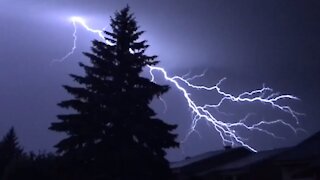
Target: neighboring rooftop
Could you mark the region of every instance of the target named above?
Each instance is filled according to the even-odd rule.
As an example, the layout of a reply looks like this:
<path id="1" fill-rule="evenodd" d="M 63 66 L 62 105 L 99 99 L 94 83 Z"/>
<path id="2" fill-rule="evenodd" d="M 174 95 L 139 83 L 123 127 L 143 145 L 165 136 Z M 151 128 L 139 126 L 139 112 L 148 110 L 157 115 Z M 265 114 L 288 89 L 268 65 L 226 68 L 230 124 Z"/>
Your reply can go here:
<path id="1" fill-rule="evenodd" d="M 286 161 L 295 161 L 299 160 L 308 159 L 320 158 L 320 132 L 318 132 L 296 146 L 292 147 L 285 155 L 279 158 L 278 159 L 278 160 L 283 162 Z"/>
<path id="2" fill-rule="evenodd" d="M 214 151 L 208 152 L 198 155 L 197 155 L 193 157 L 186 157 L 186 159 L 179 161 L 171 163 L 170 167 L 173 168 L 180 168 L 185 166 L 190 165 L 203 160 L 214 157 L 221 154 L 225 152 L 225 150 L 217 150 L 219 151 Z"/>
<path id="3" fill-rule="evenodd" d="M 292 147 L 272 150 L 262 151 L 255 153 L 243 147 L 233 148 L 227 148 L 219 151 L 209 152 L 199 155 L 177 162 L 170 164 L 173 171 L 181 180 L 185 180 L 189 178 L 198 177 L 206 179 L 219 179 L 232 178 L 236 176 L 242 179 L 281 179 L 283 172 L 291 177 L 303 178 L 310 177 L 320 177 L 320 131 L 297 145 Z"/>
<path id="4" fill-rule="evenodd" d="M 200 175 L 217 171 L 231 171 L 236 170 L 253 167 L 254 166 L 260 163 L 262 163 L 268 160 L 269 160 L 273 159 L 277 157 L 288 150 L 288 148 L 284 148 L 282 149 L 270 150 L 266 151 L 262 151 L 248 155 L 231 162 L 223 164 L 220 166 L 215 167 L 208 170 L 199 174 Z"/>
<path id="5" fill-rule="evenodd" d="M 253 153 L 253 152 L 243 147 L 240 147 L 236 148 L 229 148 L 222 150 L 211 152 L 209 152 L 196 156 L 177 162 L 171 164 L 171 167 L 174 171 L 179 172 L 184 172 L 191 173 L 202 172 L 208 170 L 208 168 L 216 167 L 226 163 L 249 155 Z"/>

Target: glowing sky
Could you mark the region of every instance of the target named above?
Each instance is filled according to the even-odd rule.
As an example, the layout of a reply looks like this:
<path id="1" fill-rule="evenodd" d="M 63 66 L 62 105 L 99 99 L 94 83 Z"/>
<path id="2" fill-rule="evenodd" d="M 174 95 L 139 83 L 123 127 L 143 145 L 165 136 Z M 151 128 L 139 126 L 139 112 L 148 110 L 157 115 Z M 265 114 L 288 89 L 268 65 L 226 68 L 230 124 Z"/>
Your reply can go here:
<path id="1" fill-rule="evenodd" d="M 223 77 L 228 77 L 228 81 L 223 84 L 223 88 L 230 92 L 237 94 L 243 91 L 261 87 L 263 83 L 282 93 L 289 93 L 300 97 L 302 101 L 291 104 L 300 112 L 305 112 L 307 116 L 301 117 L 302 127 L 312 134 L 320 129 L 319 113 L 320 87 L 320 11 L 320 4 L 316 1 L 281 1 L 271 0 L 259 1 L 249 0 L 242 2 L 226 2 L 222 0 L 184 1 L 162 1 L 134 0 L 129 2 L 142 30 L 146 30 L 144 37 L 151 46 L 149 53 L 159 55 L 160 65 L 167 68 L 173 74 L 183 75 L 191 70 L 195 75 L 207 68 L 207 76 L 194 82 L 212 85 Z M 15 125 L 22 144 L 27 150 L 47 149 L 52 151 L 52 146 L 62 136 L 47 130 L 49 123 L 56 120 L 55 115 L 64 111 L 57 107 L 56 103 L 70 96 L 62 89 L 61 84 L 72 84 L 69 73 L 83 73 L 77 65 L 79 61 L 88 62 L 80 52 L 89 50 L 91 40 L 98 37 L 79 29 L 80 37 L 76 53 L 65 62 L 50 64 L 52 60 L 66 54 L 72 46 L 73 25 L 68 21 L 68 17 L 79 15 L 84 16 L 93 27 L 102 28 L 109 24 L 109 16 L 126 5 L 129 1 L 111 1 L 95 0 L 91 1 L 67 0 L 50 0 L 46 1 L 32 0 L 0 0 L 0 108 L 0 135 L 4 134 L 10 126 Z M 154 105 L 160 116 L 168 122 L 179 124 L 178 134 L 184 135 L 190 124 L 190 114 L 181 95 L 173 88 L 166 96 L 168 108 L 167 114 L 162 114 L 163 107 L 161 102 Z M 199 127 L 202 131 L 201 138 L 195 135 L 183 146 L 184 153 L 188 156 L 223 147 L 219 138 L 204 125 Z M 305 134 L 294 135 L 289 131 L 285 131 L 281 128 L 273 129 L 288 140 L 276 140 L 261 134 L 251 134 L 250 139 L 260 149 L 291 145 L 307 137 Z M 247 111 L 262 114 L 256 118 L 273 118 L 280 115 L 269 109 L 253 105 L 238 107 L 227 105 L 225 109 L 242 115 Z M 193 95 L 200 103 L 215 97 L 195 91 Z M 182 158 L 181 150 L 176 150 L 169 153 L 169 159 Z"/>

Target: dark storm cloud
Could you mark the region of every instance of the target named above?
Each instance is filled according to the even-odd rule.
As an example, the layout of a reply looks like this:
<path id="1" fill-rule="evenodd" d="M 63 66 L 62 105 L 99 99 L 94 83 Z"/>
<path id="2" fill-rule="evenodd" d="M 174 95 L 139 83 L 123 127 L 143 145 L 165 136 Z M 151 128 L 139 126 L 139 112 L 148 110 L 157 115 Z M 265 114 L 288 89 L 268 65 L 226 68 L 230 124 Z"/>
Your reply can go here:
<path id="1" fill-rule="evenodd" d="M 260 87 L 265 83 L 280 92 L 293 94 L 303 99 L 293 104 L 299 111 L 308 114 L 301 118 L 303 127 L 311 133 L 320 130 L 320 123 L 318 119 L 320 115 L 318 110 L 320 98 L 319 92 L 320 68 L 320 1 L 276 0 L 258 1 L 254 0 L 238 1 L 210 0 L 197 1 L 175 0 L 163 0 L 159 1 L 143 0 L 121 1 L 90 0 L 0 0 L 0 105 L 0 133 L 4 134 L 11 124 L 17 127 L 18 134 L 24 146 L 28 149 L 51 149 L 52 145 L 58 140 L 58 135 L 47 130 L 49 123 L 56 120 L 55 115 L 63 110 L 56 107 L 56 103 L 69 96 L 62 90 L 61 85 L 72 83 L 66 74 L 83 72 L 77 66 L 78 61 L 88 61 L 82 56 L 81 51 L 88 51 L 91 40 L 97 37 L 79 28 L 78 51 L 63 63 L 51 64 L 52 59 L 62 57 L 72 47 L 72 25 L 67 19 L 71 16 L 76 15 L 85 17 L 90 25 L 100 29 L 109 23 L 109 18 L 114 12 L 129 3 L 136 16 L 141 29 L 146 31 L 145 37 L 151 46 L 150 53 L 159 55 L 162 66 L 167 67 L 171 74 L 186 74 L 190 68 L 195 73 L 208 69 L 207 77 L 196 82 L 211 85 L 223 77 L 229 78 L 222 86 L 228 91 L 235 94 Z M 166 114 L 162 114 L 162 104 L 155 105 L 160 115 L 169 122 L 180 124 L 178 132 L 182 137 L 186 132 L 190 122 L 190 115 L 182 97 L 176 89 L 172 88 L 171 92 L 166 95 L 169 110 Z M 183 145 L 186 156 L 222 147 L 220 139 L 203 124 L 198 127 L 203 131 L 201 140 L 195 134 L 187 143 Z M 301 134 L 293 136 L 286 141 L 278 141 L 268 137 L 254 134 L 252 142 L 262 149 L 294 144 L 306 136 Z M 170 158 L 182 157 L 180 150 L 170 153 Z M 208 100 L 210 96 L 197 94 L 196 98 Z M 259 144 L 260 138 L 264 138 L 265 144 Z M 231 107 L 230 111 L 237 110 L 238 107 Z M 260 111 L 258 107 L 251 110 Z M 285 134 L 289 137 L 293 134 Z"/>

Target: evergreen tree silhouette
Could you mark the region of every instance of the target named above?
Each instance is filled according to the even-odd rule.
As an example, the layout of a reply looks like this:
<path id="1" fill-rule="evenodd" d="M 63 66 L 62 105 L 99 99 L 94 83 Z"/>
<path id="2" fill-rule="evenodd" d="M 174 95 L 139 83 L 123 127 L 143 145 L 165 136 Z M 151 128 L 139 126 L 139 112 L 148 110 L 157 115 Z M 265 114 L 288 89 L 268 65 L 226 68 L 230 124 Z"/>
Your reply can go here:
<path id="1" fill-rule="evenodd" d="M 10 163 L 18 158 L 22 155 L 23 151 L 21 147 L 19 146 L 18 139 L 15 132 L 13 126 L 3 138 L 0 143 L 0 178 L 2 177 L 4 173 L 6 168 Z"/>
<path id="2" fill-rule="evenodd" d="M 14 160 L 7 166 L 3 176 L 1 180 L 36 180 L 61 180 L 62 178 L 58 176 L 56 157 L 54 154 L 48 153 L 50 154 L 44 153 L 36 154 L 32 152 L 28 153 L 25 153 L 20 157 Z"/>
<path id="3" fill-rule="evenodd" d="M 165 148 L 179 147 L 175 140 L 177 136 L 172 131 L 176 129 L 176 125 L 170 125 L 157 118 L 155 113 L 150 107 L 150 101 L 168 91 L 169 86 L 159 85 L 140 75 L 144 67 L 158 64 L 155 56 L 149 56 L 144 53 L 148 47 L 147 41 L 138 39 L 144 32 L 138 30 L 137 23 L 128 6 L 120 11 L 116 12 L 114 17 L 111 17 L 111 32 L 105 31 L 106 40 L 115 45 L 93 40 L 92 53 L 84 53 L 90 60 L 90 65 L 78 63 L 85 71 L 85 76 L 70 75 L 81 86 L 77 87 L 63 86 L 74 98 L 70 100 L 65 100 L 58 104 L 63 108 L 72 108 L 76 113 L 58 115 L 59 122 L 52 123 L 49 129 L 67 133 L 67 137 L 59 142 L 56 146 L 57 150 L 66 161 L 63 166 L 73 167 L 74 171 L 72 176 L 81 179 L 131 179 L 147 180 L 168 179 L 172 176 L 166 156 Z"/>

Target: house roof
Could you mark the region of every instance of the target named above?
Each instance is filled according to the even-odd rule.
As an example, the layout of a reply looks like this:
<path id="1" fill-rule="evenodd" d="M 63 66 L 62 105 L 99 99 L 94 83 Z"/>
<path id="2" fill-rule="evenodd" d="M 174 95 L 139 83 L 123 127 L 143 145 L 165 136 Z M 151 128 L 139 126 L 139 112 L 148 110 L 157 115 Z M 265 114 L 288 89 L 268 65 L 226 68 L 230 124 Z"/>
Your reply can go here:
<path id="1" fill-rule="evenodd" d="M 274 158 L 286 151 L 289 149 L 287 148 L 282 148 L 284 149 L 279 149 L 273 150 L 263 151 L 252 154 L 248 156 L 243 157 L 234 161 L 227 163 L 215 168 L 210 170 L 211 171 L 226 171 L 242 169 L 244 168 L 253 166 L 259 163 L 261 163 Z"/>
<path id="2" fill-rule="evenodd" d="M 231 171 L 244 170 L 242 169 L 253 167 L 258 164 L 271 160 L 275 162 L 289 161 L 291 160 L 295 161 L 299 160 L 314 159 L 320 159 L 320 131 L 309 138 L 302 142 L 296 146 L 290 148 L 286 148 L 264 151 L 262 151 L 245 156 L 241 158 L 236 159 L 227 163 L 222 164 L 219 166 L 213 167 L 196 175 L 202 176 L 206 174 L 216 172 Z"/>
<path id="3" fill-rule="evenodd" d="M 320 131 L 316 133 L 310 136 L 310 137 L 298 144 L 298 146 L 303 146 L 307 144 L 317 144 L 319 147 L 320 141 Z"/>
<path id="4" fill-rule="evenodd" d="M 214 157 L 221 154 L 225 152 L 225 150 L 221 150 L 217 151 L 208 152 L 192 157 L 188 157 L 185 159 L 181 161 L 171 163 L 170 167 L 173 168 L 179 168 L 187 166 L 201 161 L 206 159 Z"/>
<path id="5" fill-rule="evenodd" d="M 292 148 L 285 154 L 276 160 L 284 162 L 285 161 L 296 161 L 310 159 L 319 159 L 320 157 L 320 132 L 318 132 L 296 146 Z"/>
<path id="6" fill-rule="evenodd" d="M 187 173 L 198 173 L 209 170 L 207 169 L 219 166 L 222 164 L 238 159 L 253 153 L 249 150 L 243 147 L 239 147 L 237 148 L 233 148 L 222 150 L 211 152 L 206 153 L 196 156 L 187 159 L 182 161 L 173 163 L 171 164 L 171 168 L 175 170 L 176 171 Z"/>
<path id="7" fill-rule="evenodd" d="M 220 173 L 231 172 L 236 173 L 243 170 L 247 171 L 251 169 L 257 167 L 261 167 L 258 165 L 272 165 L 277 164 L 279 165 L 288 163 L 292 164 L 291 161 L 301 163 L 308 162 L 308 166 L 305 166 L 301 171 L 297 172 L 297 176 L 311 172 L 315 169 L 320 167 L 320 131 L 309 138 L 294 147 L 271 150 L 254 153 L 247 149 L 243 147 L 235 148 L 228 149 L 205 153 L 200 155 L 189 158 L 182 161 L 176 162 L 171 164 L 171 168 L 177 173 L 188 175 L 205 176 L 212 173 Z"/>

